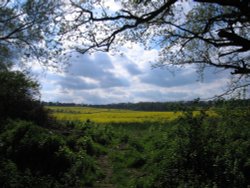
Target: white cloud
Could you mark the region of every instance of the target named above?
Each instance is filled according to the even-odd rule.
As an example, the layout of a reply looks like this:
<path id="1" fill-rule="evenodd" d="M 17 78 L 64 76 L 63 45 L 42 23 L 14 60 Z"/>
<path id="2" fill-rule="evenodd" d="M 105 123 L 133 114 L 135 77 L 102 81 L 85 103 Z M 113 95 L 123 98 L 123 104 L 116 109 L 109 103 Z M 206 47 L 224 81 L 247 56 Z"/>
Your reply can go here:
<path id="1" fill-rule="evenodd" d="M 120 10 L 122 8 L 121 4 L 117 1 L 113 0 L 105 0 L 104 3 L 105 7 L 109 8 L 110 10 L 115 12 L 116 11 Z"/>
<path id="2" fill-rule="evenodd" d="M 176 69 L 174 74 L 165 69 L 152 69 L 150 62 L 154 62 L 157 56 L 157 50 L 144 50 L 139 44 L 132 44 L 133 49 L 123 48 L 124 56 L 112 55 L 108 53 L 95 53 L 91 55 L 84 55 L 74 54 L 70 60 L 70 66 L 66 72 L 55 72 L 50 71 L 44 76 L 40 76 L 42 88 L 41 90 L 42 100 L 47 101 L 71 102 L 93 104 L 101 104 L 125 102 L 156 101 L 167 101 L 190 100 L 194 99 L 198 97 L 203 98 L 208 98 L 221 93 L 228 80 L 225 73 L 221 72 L 214 74 L 214 70 L 208 70 L 204 72 L 204 81 L 197 81 L 199 77 L 194 66 L 187 67 L 180 69 Z M 35 72 L 39 73 L 37 66 Z"/>

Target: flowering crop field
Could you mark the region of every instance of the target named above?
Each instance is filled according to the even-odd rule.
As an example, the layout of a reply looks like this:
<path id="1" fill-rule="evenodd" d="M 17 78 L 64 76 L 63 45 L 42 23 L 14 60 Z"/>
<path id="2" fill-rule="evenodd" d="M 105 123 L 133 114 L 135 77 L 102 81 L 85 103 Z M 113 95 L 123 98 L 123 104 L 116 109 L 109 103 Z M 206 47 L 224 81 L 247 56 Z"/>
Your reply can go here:
<path id="1" fill-rule="evenodd" d="M 180 112 L 156 112 L 134 111 L 130 110 L 110 109 L 97 108 L 83 107 L 66 107 L 48 106 L 50 107 L 46 107 L 51 110 L 54 117 L 59 120 L 68 120 L 72 121 L 76 120 L 85 121 L 89 120 L 98 123 L 129 123 L 152 122 L 159 122 L 170 121 L 175 119 L 179 117 L 182 113 Z"/>

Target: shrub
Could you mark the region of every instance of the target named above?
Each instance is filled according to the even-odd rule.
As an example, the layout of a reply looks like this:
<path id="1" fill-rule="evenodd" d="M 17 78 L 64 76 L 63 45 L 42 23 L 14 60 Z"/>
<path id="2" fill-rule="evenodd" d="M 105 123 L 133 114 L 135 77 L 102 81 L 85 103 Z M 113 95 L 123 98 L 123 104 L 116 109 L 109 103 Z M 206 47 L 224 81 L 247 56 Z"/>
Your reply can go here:
<path id="1" fill-rule="evenodd" d="M 9 118 L 16 119 L 20 119 L 32 121 L 39 125 L 46 125 L 49 120 L 48 116 L 48 112 L 44 109 L 42 104 L 38 101 L 39 93 L 39 89 L 38 91 L 39 86 L 37 82 L 32 80 L 29 76 L 19 71 L 7 71 L 9 70 L 4 71 L 0 70 L 0 114 L 1 114 L 0 118 L 0 122 L 5 120 Z"/>
<path id="2" fill-rule="evenodd" d="M 158 141 L 166 144 L 156 148 L 159 151 L 155 153 L 151 164 L 147 164 L 148 171 L 152 171 L 154 175 L 154 187 L 247 187 L 249 184 L 249 158 L 250 134 L 249 123 L 246 118 L 243 122 L 243 116 L 234 116 L 233 120 L 230 117 L 230 113 L 228 111 L 227 116 L 208 117 L 203 114 L 194 117 L 189 114 L 175 122 L 175 129 L 168 129 L 163 139 Z"/>
<path id="3" fill-rule="evenodd" d="M 98 175 L 96 169 L 93 159 L 82 149 L 75 151 L 68 147 L 65 138 L 41 127 L 37 126 L 30 122 L 22 121 L 11 121 L 5 126 L 5 130 L 0 135 L 0 166 L 2 170 L 0 173 L 0 183 L 7 186 L 0 186 L 1 187 L 15 187 L 14 184 L 19 185 L 16 187 L 33 187 L 29 185 L 34 185 L 38 182 L 45 187 L 55 187 L 60 186 L 64 187 L 81 185 L 85 184 L 89 184 L 96 179 Z M 14 174 L 10 177 L 6 176 L 6 174 Z M 64 181 L 68 179 L 68 182 Z"/>

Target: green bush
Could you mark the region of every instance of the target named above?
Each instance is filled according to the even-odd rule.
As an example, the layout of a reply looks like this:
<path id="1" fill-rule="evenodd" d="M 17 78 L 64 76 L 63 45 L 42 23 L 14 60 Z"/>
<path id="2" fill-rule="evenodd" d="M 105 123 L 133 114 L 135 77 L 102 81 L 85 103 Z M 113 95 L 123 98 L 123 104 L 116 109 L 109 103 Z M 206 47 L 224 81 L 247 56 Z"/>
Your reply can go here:
<path id="1" fill-rule="evenodd" d="M 90 184 L 98 177 L 98 173 L 96 170 L 95 163 L 91 156 L 87 154 L 85 150 L 81 149 L 77 151 L 72 150 L 67 144 L 64 137 L 54 133 L 41 127 L 37 126 L 30 122 L 22 121 L 9 121 L 4 130 L 0 135 L 0 166 L 2 170 L 0 172 L 0 187 L 34 187 L 38 186 L 37 182 L 45 187 L 70 187 L 79 186 L 83 187 L 83 185 Z M 6 176 L 6 174 L 10 174 L 12 176 Z"/>
<path id="2" fill-rule="evenodd" d="M 20 119 L 25 120 L 32 121 L 39 125 L 43 126 L 48 124 L 49 120 L 48 112 L 44 109 L 42 103 L 38 100 L 39 94 L 39 84 L 26 74 L 19 71 L 0 70 L 0 114 L 1 114 L 0 118 L 0 122 L 5 120 L 9 118 L 14 119 Z"/>
<path id="3" fill-rule="evenodd" d="M 153 139 L 151 150 L 154 150 L 153 154 L 148 155 L 149 161 L 145 168 L 151 175 L 146 176 L 145 179 L 154 177 L 152 187 L 227 187 L 247 187 L 250 183 L 250 165 L 249 167 L 250 155 L 250 132 L 249 121 L 244 116 L 238 115 L 230 117 L 230 112 L 235 113 L 235 111 L 228 111 L 227 113 L 217 117 L 208 117 L 204 114 L 197 116 L 192 116 L 189 112 L 185 116 L 175 122 L 173 128 L 165 129 L 164 137 Z"/>

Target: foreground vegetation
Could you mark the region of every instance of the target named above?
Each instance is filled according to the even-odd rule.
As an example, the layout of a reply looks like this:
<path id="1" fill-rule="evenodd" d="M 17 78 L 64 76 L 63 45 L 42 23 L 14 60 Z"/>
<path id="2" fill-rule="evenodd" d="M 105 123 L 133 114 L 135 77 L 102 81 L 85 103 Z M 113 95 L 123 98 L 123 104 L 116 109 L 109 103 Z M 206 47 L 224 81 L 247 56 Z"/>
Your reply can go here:
<path id="1" fill-rule="evenodd" d="M 226 106 L 217 112 L 219 116 L 209 116 L 203 111 L 194 116 L 191 110 L 184 112 L 182 116 L 176 118 L 171 121 L 158 122 L 135 122 L 130 124 L 125 122 L 105 124 L 94 123 L 93 121 L 52 121 L 48 127 L 42 127 L 28 121 L 10 120 L 1 128 L 0 139 L 1 143 L 0 150 L 1 155 L 0 166 L 0 187 L 122 187 L 164 188 L 169 187 L 246 187 L 250 185 L 250 138 L 250 109 L 236 110 Z"/>

